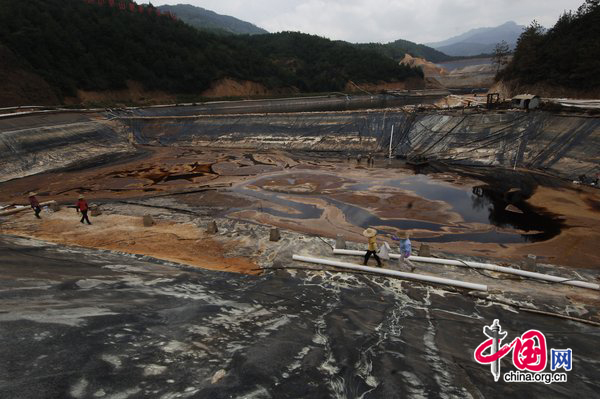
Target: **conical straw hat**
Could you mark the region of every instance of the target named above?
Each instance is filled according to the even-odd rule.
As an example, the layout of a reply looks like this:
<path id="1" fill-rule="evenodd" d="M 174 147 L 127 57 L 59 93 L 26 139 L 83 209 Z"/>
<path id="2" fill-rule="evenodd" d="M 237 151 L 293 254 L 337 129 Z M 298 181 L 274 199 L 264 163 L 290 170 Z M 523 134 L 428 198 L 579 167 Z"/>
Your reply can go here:
<path id="1" fill-rule="evenodd" d="M 375 229 L 371 228 L 366 228 L 368 229 L 364 230 L 362 234 L 366 237 L 369 238 L 373 237 L 377 235 L 377 231 Z"/>

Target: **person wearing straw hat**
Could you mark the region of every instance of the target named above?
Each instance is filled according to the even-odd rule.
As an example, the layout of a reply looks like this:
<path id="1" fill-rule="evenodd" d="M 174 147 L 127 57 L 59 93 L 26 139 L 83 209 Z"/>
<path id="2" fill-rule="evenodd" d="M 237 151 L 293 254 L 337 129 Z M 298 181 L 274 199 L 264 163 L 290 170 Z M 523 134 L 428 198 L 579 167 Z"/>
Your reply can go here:
<path id="1" fill-rule="evenodd" d="M 41 208 L 39 202 L 36 197 L 37 193 L 33 192 L 29 192 L 29 201 L 32 209 L 34 210 L 36 218 L 41 219 L 39 215 L 41 211 Z"/>
<path id="2" fill-rule="evenodd" d="M 88 204 L 83 195 L 79 195 L 79 198 L 76 207 L 78 214 L 81 210 L 82 216 L 80 223 L 84 224 L 84 220 L 89 224 L 87 225 L 92 225 L 87 215 L 89 207 Z"/>
<path id="3" fill-rule="evenodd" d="M 368 228 L 361 233 L 368 239 L 368 249 L 365 255 L 363 264 L 366 265 L 372 254 L 377 262 L 377 267 L 382 267 L 381 261 L 377 254 L 377 244 L 376 240 L 377 232 L 374 228 Z"/>

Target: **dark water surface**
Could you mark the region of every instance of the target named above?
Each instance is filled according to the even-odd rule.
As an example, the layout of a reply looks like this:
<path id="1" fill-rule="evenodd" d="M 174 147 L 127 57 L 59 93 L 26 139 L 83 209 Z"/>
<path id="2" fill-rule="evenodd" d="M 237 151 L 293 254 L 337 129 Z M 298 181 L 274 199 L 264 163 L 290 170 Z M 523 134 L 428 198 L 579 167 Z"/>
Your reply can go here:
<path id="1" fill-rule="evenodd" d="M 417 229 L 431 231 L 433 236 L 418 239 L 424 242 L 446 242 L 465 241 L 506 244 L 544 241 L 552 238 L 560 233 L 563 224 L 553 215 L 546 214 L 532 207 L 523 199 L 507 199 L 504 189 L 484 184 L 471 187 L 459 187 L 435 179 L 426 175 L 400 175 L 396 178 L 375 180 L 367 182 L 355 182 L 342 190 L 368 192 L 374 187 L 393 187 L 411 192 L 424 199 L 432 201 L 442 201 L 450 205 L 452 211 L 458 213 L 465 223 L 476 223 L 490 226 L 490 230 L 482 232 L 474 232 L 461 223 L 436 223 L 422 220 L 402 219 L 383 219 L 363 208 L 330 198 L 326 195 L 318 194 L 313 195 L 290 193 L 280 193 L 246 188 L 249 183 L 234 188 L 234 192 L 293 209 L 299 213 L 293 213 L 262 207 L 261 211 L 273 216 L 291 219 L 316 219 L 321 217 L 323 210 L 316 206 L 292 200 L 287 198 L 304 198 L 309 197 L 321 199 L 341 210 L 349 223 L 363 228 L 375 226 L 384 231 L 389 226 L 391 234 L 395 229 L 406 230 Z M 516 229 L 533 233 L 523 234 L 498 232 L 495 227 Z M 466 233 L 444 233 L 449 228 L 464 228 Z M 505 209 L 509 205 L 516 206 L 522 213 L 511 212 Z"/>

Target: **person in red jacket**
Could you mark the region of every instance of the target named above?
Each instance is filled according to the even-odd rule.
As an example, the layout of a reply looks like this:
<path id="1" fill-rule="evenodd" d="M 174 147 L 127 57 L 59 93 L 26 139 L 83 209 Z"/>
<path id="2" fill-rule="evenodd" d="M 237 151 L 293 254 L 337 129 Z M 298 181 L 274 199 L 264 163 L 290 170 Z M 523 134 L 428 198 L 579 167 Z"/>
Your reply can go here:
<path id="1" fill-rule="evenodd" d="M 36 218 L 41 219 L 39 215 L 41 211 L 41 208 L 39 202 L 36 197 L 36 193 L 30 191 L 29 196 L 29 201 L 32 209 L 34 210 Z"/>
<path id="2" fill-rule="evenodd" d="M 80 221 L 83 225 L 85 219 L 86 222 L 87 220 L 88 225 L 92 225 L 87 215 L 89 207 L 88 204 L 83 195 L 79 195 L 79 198 L 76 206 L 77 212 L 81 212 L 82 213 L 82 217 Z"/>

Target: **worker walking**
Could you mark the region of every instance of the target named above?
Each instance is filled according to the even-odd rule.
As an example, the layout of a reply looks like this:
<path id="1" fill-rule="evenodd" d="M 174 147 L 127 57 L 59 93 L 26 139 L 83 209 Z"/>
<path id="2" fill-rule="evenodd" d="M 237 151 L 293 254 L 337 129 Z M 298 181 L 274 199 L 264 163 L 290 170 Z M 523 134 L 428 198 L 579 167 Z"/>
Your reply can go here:
<path id="1" fill-rule="evenodd" d="M 30 192 L 29 195 L 29 201 L 32 209 L 34 210 L 36 218 L 41 219 L 39 215 L 41 211 L 41 208 L 39 202 L 36 197 L 37 194 L 34 192 Z"/>
<path id="2" fill-rule="evenodd" d="M 82 219 L 81 217 L 80 223 L 84 224 L 84 220 L 89 224 L 87 225 L 92 225 L 87 215 L 89 207 L 88 204 L 83 195 L 79 195 L 79 198 L 76 207 L 78 213 L 81 212 L 82 214 Z"/>
<path id="3" fill-rule="evenodd" d="M 392 237 L 393 240 L 399 242 L 399 250 L 400 254 L 399 265 L 407 265 L 410 269 L 411 272 L 414 271 L 415 267 L 413 263 L 408 259 L 411 256 L 412 246 L 410 239 L 410 233 L 407 231 L 402 239 L 394 235 Z"/>
<path id="4" fill-rule="evenodd" d="M 366 265 L 372 254 L 377 262 L 377 267 L 382 267 L 381 261 L 377 254 L 377 244 L 376 240 L 377 232 L 374 228 L 368 228 L 361 233 L 368 239 L 368 249 L 365 255 L 363 264 Z"/>

